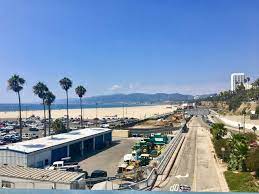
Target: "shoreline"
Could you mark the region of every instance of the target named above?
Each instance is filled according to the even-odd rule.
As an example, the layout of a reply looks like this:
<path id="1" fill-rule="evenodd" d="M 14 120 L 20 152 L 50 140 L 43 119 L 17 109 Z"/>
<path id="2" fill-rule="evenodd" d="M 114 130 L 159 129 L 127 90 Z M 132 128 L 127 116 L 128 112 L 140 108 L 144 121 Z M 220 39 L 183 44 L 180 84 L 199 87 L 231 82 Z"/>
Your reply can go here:
<path id="1" fill-rule="evenodd" d="M 124 107 L 108 107 L 102 108 L 98 107 L 97 110 L 97 116 L 98 118 L 111 117 L 115 117 L 117 114 L 117 117 L 129 117 L 133 117 L 141 119 L 152 116 L 156 114 L 161 114 L 174 111 L 177 108 L 173 105 L 172 108 L 168 108 L 167 109 L 168 105 L 141 105 L 139 106 L 129 106 L 122 108 Z M 33 115 L 43 118 L 43 110 L 26 110 L 28 111 L 23 110 L 22 113 L 22 118 L 27 118 Z M 0 119 L 17 119 L 19 114 L 19 111 L 11 111 L 7 112 L 1 111 L 0 114 Z M 83 118 L 86 119 L 92 119 L 96 117 L 96 108 L 83 108 Z M 54 109 L 51 111 L 51 115 L 53 119 L 64 117 L 66 114 L 66 109 Z M 79 117 L 80 113 L 80 109 L 69 109 L 69 117 L 71 118 L 75 118 Z M 48 111 L 46 111 L 46 114 L 48 118 Z"/>

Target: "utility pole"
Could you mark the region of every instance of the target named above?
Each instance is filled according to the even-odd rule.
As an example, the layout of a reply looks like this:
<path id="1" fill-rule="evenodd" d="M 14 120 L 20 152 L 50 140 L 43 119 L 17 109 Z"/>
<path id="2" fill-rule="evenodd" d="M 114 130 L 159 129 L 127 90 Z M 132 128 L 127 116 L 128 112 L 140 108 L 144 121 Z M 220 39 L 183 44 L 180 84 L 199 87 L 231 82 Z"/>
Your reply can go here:
<path id="1" fill-rule="evenodd" d="M 27 119 L 27 106 L 25 106 L 26 114 L 26 121 Z"/>
<path id="2" fill-rule="evenodd" d="M 123 120 L 124 118 L 124 103 L 123 105 Z"/>
<path id="3" fill-rule="evenodd" d="M 96 118 L 95 119 L 96 123 L 96 127 L 97 127 L 97 123 L 98 115 L 98 103 L 96 101 Z"/>
<path id="4" fill-rule="evenodd" d="M 245 115 L 247 114 L 243 114 L 244 118 L 243 123 L 244 134 L 245 132 Z"/>
<path id="5" fill-rule="evenodd" d="M 126 114 L 126 118 L 127 116 L 127 103 L 125 108 Z"/>

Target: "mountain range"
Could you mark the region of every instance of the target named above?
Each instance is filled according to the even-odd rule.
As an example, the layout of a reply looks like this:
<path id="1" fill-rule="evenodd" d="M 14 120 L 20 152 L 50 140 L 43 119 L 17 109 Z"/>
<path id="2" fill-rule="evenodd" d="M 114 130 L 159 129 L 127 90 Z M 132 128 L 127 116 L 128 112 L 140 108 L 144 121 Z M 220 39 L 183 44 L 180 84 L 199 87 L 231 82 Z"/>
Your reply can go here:
<path id="1" fill-rule="evenodd" d="M 93 104 L 97 103 L 102 104 L 121 104 L 125 103 L 130 104 L 141 104 L 148 103 L 146 104 L 158 103 L 169 102 L 190 101 L 199 98 L 203 98 L 208 96 L 215 95 L 215 94 L 202 95 L 198 96 L 188 95 L 176 93 L 169 94 L 163 93 L 150 94 L 140 93 L 133 93 L 129 94 L 116 94 L 108 95 L 96 96 L 84 98 L 82 100 L 83 104 Z M 77 104 L 79 103 L 79 99 L 75 98 L 70 98 L 69 101 L 72 104 Z M 55 101 L 56 104 L 62 104 L 66 103 L 66 99 L 60 99 Z"/>

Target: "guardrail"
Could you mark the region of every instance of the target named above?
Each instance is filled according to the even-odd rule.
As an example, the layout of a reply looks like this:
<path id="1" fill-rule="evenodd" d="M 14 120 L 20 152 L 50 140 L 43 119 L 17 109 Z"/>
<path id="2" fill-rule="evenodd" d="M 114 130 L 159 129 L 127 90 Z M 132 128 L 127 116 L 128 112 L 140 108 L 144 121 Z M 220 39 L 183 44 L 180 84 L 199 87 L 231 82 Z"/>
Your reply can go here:
<path id="1" fill-rule="evenodd" d="M 173 153 L 177 147 L 181 139 L 183 131 L 184 126 L 185 128 L 186 123 L 184 123 L 181 128 L 179 132 L 171 141 L 168 145 L 164 153 L 157 158 L 155 160 L 159 163 L 157 167 L 158 168 L 153 168 L 147 178 L 141 181 L 131 185 L 124 189 L 143 190 L 151 187 L 154 185 L 158 175 L 160 175 L 163 173 L 171 158 Z"/>

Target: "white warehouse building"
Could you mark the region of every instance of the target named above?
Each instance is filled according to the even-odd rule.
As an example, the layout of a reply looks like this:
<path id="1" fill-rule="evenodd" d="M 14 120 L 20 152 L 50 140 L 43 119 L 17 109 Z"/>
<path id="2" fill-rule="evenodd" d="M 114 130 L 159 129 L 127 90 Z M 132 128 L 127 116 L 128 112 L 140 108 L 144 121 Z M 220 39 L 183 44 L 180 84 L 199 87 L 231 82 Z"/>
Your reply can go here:
<path id="1" fill-rule="evenodd" d="M 50 165 L 54 162 L 66 157 L 77 158 L 81 156 L 85 156 L 94 151 L 103 149 L 107 145 L 111 143 L 112 139 L 112 130 L 107 128 L 87 128 L 83 129 L 77 130 L 67 133 L 60 134 L 31 140 L 0 146 L 0 165 L 22 166 L 26 167 L 43 168 L 46 166 Z"/>

